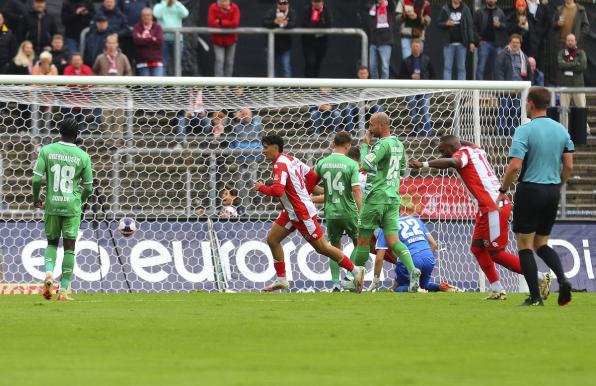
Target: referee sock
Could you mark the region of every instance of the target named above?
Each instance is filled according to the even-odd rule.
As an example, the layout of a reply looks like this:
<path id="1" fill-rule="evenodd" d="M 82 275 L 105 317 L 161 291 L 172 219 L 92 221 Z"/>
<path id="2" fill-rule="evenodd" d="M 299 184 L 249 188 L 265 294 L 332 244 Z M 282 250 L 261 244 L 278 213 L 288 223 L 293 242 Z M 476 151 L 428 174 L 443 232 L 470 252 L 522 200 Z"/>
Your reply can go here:
<path id="1" fill-rule="evenodd" d="M 45 250 L 44 254 L 45 272 L 48 273 L 52 273 L 54 270 L 57 254 L 57 246 L 48 244 Z"/>
<path id="2" fill-rule="evenodd" d="M 504 250 L 500 250 L 499 252 L 491 256 L 492 260 L 496 263 L 504 267 L 513 272 L 520 274 L 522 273 L 521 268 L 520 261 L 519 257 L 507 252 Z"/>
<path id="3" fill-rule="evenodd" d="M 61 291 L 66 291 L 70 286 L 74 265 L 75 256 L 75 252 L 71 250 L 64 250 L 64 257 L 62 265 L 62 274 L 60 288 Z"/>
<path id="4" fill-rule="evenodd" d="M 499 276 L 497 272 L 493 261 L 491 257 L 487 248 L 473 245 L 471 248 L 471 252 L 476 258 L 481 269 L 491 284 L 499 280 Z"/>
<path id="5" fill-rule="evenodd" d="M 407 247 L 401 241 L 397 241 L 396 243 L 391 246 L 391 248 L 395 255 L 399 258 L 400 262 L 404 264 L 408 272 L 411 273 L 415 267 L 413 262 L 412 257 Z"/>
<path id="6" fill-rule="evenodd" d="M 538 278 L 538 272 L 536 263 L 532 249 L 525 249 L 519 251 L 519 255 L 520 263 L 524 277 L 525 277 L 530 293 L 531 299 L 540 299 L 541 297 L 539 289 Z"/>
<path id="7" fill-rule="evenodd" d="M 557 276 L 557 280 L 559 284 L 565 283 L 567 281 L 564 273 L 560 259 L 557 253 L 549 245 L 544 245 L 535 251 L 537 254 L 555 274 Z"/>

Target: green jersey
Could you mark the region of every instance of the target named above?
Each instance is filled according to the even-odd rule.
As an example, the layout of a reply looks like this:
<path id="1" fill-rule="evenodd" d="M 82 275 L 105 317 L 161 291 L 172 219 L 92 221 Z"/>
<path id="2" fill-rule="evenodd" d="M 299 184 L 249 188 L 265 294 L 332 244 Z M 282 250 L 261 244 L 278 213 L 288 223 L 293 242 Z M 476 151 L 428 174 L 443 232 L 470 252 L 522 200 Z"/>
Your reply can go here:
<path id="1" fill-rule="evenodd" d="M 68 216 L 81 216 L 81 179 L 83 185 L 93 184 L 93 176 L 91 162 L 89 155 L 73 143 L 59 142 L 42 147 L 33 171 L 37 177 L 46 177 L 46 192 L 45 215 Z M 35 201 L 39 197 L 34 197 Z"/>
<path id="2" fill-rule="evenodd" d="M 363 144 L 361 153 L 363 170 L 368 171 L 363 201 L 378 204 L 391 204 L 400 202 L 399 188 L 400 178 L 405 172 L 407 161 L 403 144 L 394 135 L 381 138 L 368 152 L 368 145 Z"/>
<path id="3" fill-rule="evenodd" d="M 324 203 L 325 219 L 334 219 L 353 218 L 357 213 L 357 207 L 352 192 L 352 186 L 359 186 L 359 168 L 358 163 L 343 154 L 334 153 L 319 161 L 314 170 L 323 181 L 324 193 L 325 198 Z"/>

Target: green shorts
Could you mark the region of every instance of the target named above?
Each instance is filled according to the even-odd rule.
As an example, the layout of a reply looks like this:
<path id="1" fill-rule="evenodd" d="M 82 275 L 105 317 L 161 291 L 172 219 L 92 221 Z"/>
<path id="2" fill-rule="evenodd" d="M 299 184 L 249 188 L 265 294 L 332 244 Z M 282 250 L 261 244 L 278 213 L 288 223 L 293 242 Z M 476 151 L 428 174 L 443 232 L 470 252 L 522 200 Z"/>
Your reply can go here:
<path id="1" fill-rule="evenodd" d="M 78 232 L 80 225 L 80 216 L 68 216 L 44 215 L 46 240 L 58 240 L 61 236 L 65 239 L 77 240 Z"/>
<path id="2" fill-rule="evenodd" d="M 358 229 L 357 222 L 355 218 L 343 218 L 341 219 L 330 219 L 326 220 L 326 231 L 328 240 L 333 246 L 341 241 L 341 239 L 344 234 L 351 238 L 354 242 L 355 241 Z"/>
<path id="3" fill-rule="evenodd" d="M 399 223 L 400 205 L 399 203 L 387 204 L 377 204 L 364 202 L 362 206 L 358 222 L 358 233 L 359 237 L 370 237 L 376 229 L 380 227 L 384 232 L 386 234 L 399 234 Z"/>

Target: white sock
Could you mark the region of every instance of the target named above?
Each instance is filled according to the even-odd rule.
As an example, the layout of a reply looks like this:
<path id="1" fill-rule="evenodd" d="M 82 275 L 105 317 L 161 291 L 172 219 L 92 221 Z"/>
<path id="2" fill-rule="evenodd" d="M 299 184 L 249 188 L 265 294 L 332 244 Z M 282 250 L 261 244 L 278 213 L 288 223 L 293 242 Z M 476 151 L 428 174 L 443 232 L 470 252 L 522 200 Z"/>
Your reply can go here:
<path id="1" fill-rule="evenodd" d="M 545 278 L 545 274 L 542 272 L 538 272 L 538 280 L 544 280 Z"/>
<path id="2" fill-rule="evenodd" d="M 504 288 L 501 283 L 500 280 L 498 280 L 490 284 L 490 287 L 491 291 L 499 292 L 503 290 L 504 290 Z"/>
<path id="3" fill-rule="evenodd" d="M 374 283 L 378 283 L 380 280 L 380 276 L 374 276 L 373 281 Z"/>

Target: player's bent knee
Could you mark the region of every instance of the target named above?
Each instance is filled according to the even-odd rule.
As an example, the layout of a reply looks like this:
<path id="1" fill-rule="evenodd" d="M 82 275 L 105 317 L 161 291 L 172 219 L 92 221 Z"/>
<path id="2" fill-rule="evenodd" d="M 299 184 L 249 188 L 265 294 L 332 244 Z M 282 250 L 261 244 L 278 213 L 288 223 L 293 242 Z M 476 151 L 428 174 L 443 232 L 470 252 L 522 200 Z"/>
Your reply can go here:
<path id="1" fill-rule="evenodd" d="M 360 235 L 357 239 L 357 242 L 358 246 L 369 246 L 370 244 L 370 237 L 360 237 Z"/>
<path id="2" fill-rule="evenodd" d="M 276 246 L 278 244 L 276 240 L 270 235 L 268 235 L 266 239 L 266 243 L 267 243 L 269 247 Z"/>
<path id="3" fill-rule="evenodd" d="M 65 251 L 66 250 L 70 250 L 74 251 L 75 250 L 76 240 L 72 239 L 63 239 L 63 243 Z"/>
<path id="4" fill-rule="evenodd" d="M 332 247 L 329 243 L 322 239 L 318 239 L 318 240 L 311 242 L 311 244 L 317 253 L 322 254 L 328 254 L 330 251 Z"/>
<path id="5" fill-rule="evenodd" d="M 534 239 L 533 244 L 534 250 L 537 250 L 548 244 L 549 236 L 542 236 L 536 235 Z"/>
<path id="6" fill-rule="evenodd" d="M 270 232 L 267 236 L 266 241 L 269 247 L 274 247 L 280 245 L 281 241 L 279 236 L 276 234 L 272 232 Z"/>

